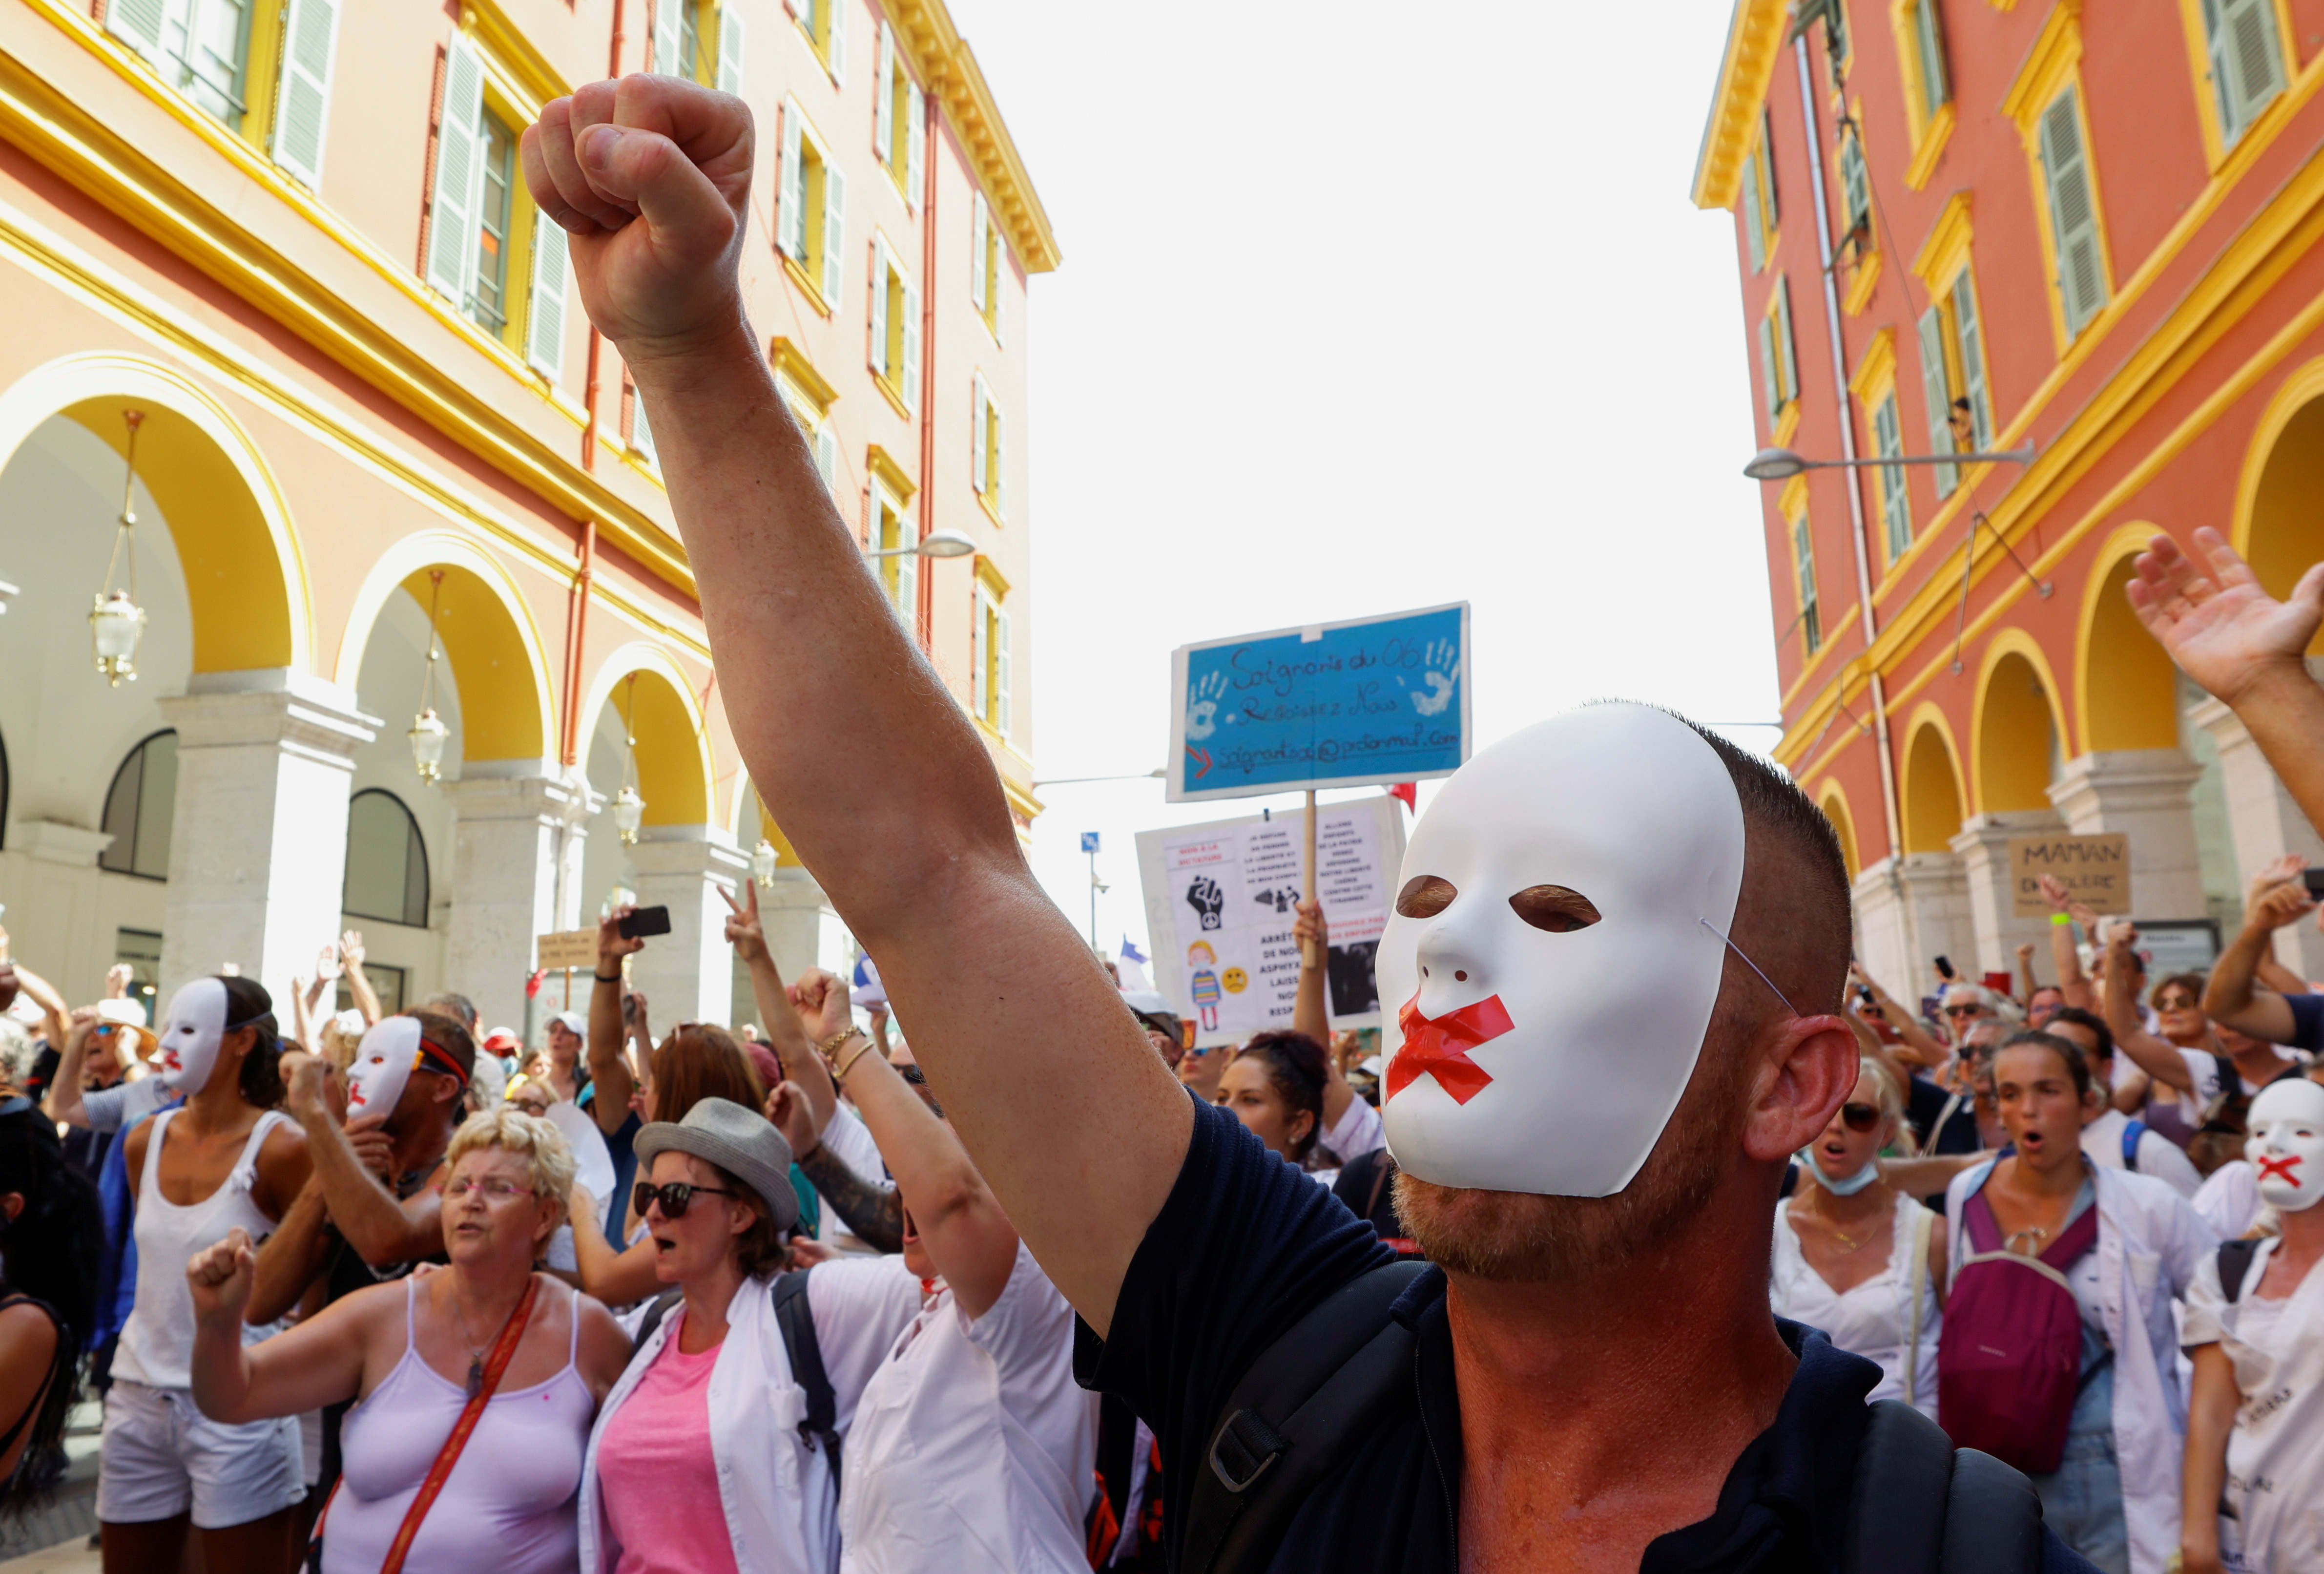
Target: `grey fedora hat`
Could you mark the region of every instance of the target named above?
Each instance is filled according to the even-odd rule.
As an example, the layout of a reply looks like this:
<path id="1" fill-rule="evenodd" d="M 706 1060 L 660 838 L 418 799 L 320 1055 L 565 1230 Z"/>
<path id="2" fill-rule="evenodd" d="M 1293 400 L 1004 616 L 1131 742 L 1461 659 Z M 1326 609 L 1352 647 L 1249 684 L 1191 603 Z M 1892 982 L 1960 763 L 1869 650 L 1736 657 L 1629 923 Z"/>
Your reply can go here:
<path id="1" fill-rule="evenodd" d="M 788 1177 L 793 1157 L 785 1137 L 761 1116 L 729 1100 L 706 1097 L 696 1103 L 680 1124 L 656 1122 L 641 1127 L 632 1146 L 641 1173 L 663 1151 L 678 1151 L 704 1160 L 733 1174 L 761 1197 L 779 1229 L 788 1230 L 798 1219 L 798 1201 Z"/>

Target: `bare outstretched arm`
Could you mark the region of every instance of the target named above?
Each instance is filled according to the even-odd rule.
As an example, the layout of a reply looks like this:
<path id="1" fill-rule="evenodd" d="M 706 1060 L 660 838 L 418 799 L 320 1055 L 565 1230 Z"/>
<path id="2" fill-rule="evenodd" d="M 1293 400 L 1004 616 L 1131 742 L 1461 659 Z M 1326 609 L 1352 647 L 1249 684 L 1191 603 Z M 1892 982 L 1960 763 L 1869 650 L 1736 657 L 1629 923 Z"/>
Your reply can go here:
<path id="1" fill-rule="evenodd" d="M 651 414 L 663 472 L 697 586 L 730 721 L 761 797 L 852 930 L 878 958 L 898 1014 L 914 1024 L 916 1051 L 980 1171 L 1055 1282 L 1092 1325 L 1105 1329 L 1127 1264 L 1174 1181 L 1190 1135 L 1193 1111 L 1092 954 L 1039 888 L 1023 858 L 995 769 L 963 709 L 889 610 L 784 404 L 743 309 L 735 272 L 746 221 L 755 131 L 741 101 L 669 77 L 634 75 L 550 102 L 521 140 L 527 182 L 544 213 L 567 229 L 581 298 L 595 326 L 615 342 Z"/>

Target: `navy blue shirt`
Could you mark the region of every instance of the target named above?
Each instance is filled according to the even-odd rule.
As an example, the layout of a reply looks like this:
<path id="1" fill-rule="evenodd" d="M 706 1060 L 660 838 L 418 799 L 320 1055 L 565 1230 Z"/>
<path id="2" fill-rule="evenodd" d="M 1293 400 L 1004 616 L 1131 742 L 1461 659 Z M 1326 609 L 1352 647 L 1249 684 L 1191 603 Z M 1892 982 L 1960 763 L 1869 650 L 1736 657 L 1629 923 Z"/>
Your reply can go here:
<path id="1" fill-rule="evenodd" d="M 2324 995 L 2303 994 L 2282 996 L 2292 1014 L 2294 1028 L 2292 1047 L 2313 1053 L 2324 1050 Z"/>
<path id="2" fill-rule="evenodd" d="M 1183 1171 L 1127 1271 L 1107 1339 L 1078 1327 L 1075 1373 L 1084 1385 L 1122 1396 L 1157 1435 L 1164 1456 L 1165 1530 L 1174 1567 L 1182 1551 L 1181 1484 L 1196 1480 L 1217 1414 L 1249 1365 L 1297 1319 L 1352 1277 L 1394 1258 L 1372 1229 L 1305 1175 L 1275 1156 L 1223 1108 L 1200 1104 Z M 1414 1386 L 1299 1508 L 1270 1568 L 1277 1574 L 1356 1574 L 1396 1569 L 1453 1574 L 1462 1440 L 1443 1273 L 1433 1268 L 1416 1281 L 1391 1310 L 1418 1338 Z M 1778 1319 L 1777 1329 L 1800 1360 L 1774 1423 L 1736 1459 L 1711 1517 L 1656 1538 L 1642 1559 L 1641 1574 L 1707 1574 L 1838 1569 L 1856 1452 L 1878 1367 L 1834 1347 L 1821 1333 Z M 2044 1574 L 2096 1574 L 2045 1531 Z"/>

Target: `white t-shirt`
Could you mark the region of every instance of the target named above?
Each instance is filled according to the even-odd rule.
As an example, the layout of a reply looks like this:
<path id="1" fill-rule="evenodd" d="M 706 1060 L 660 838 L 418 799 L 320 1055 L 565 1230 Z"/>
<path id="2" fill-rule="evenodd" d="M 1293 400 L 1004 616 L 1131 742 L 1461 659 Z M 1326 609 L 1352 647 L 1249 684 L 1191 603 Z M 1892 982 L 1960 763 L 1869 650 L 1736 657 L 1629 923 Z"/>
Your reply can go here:
<path id="1" fill-rule="evenodd" d="M 2225 1499 L 2236 1517 L 2219 1522 L 2227 1567 L 2259 1570 L 2313 1569 L 2324 1566 L 2324 1273 L 2311 1267 L 2286 1298 L 2263 1301 L 2256 1293 L 2279 1242 L 2268 1239 L 2256 1248 L 2236 1301 L 2228 1302 L 2221 1288 L 2217 1251 L 2204 1254 L 2187 1297 L 2183 1343 L 2190 1347 L 2217 1342 L 2230 1360 L 2240 1402 L 2227 1442 Z"/>
<path id="2" fill-rule="evenodd" d="M 2136 1148 L 2136 1171 L 2160 1178 L 2191 1201 L 2202 1185 L 2203 1177 L 2179 1146 L 2151 1128 L 2142 1131 Z M 2123 1137 L 2130 1119 L 2118 1110 L 2110 1108 L 2082 1129 L 2080 1143 L 2083 1153 L 2094 1164 L 2108 1168 L 2124 1169 Z"/>
<path id="3" fill-rule="evenodd" d="M 834 1116 L 820 1134 L 820 1143 L 863 1180 L 876 1185 L 886 1178 L 885 1163 L 875 1141 L 862 1121 L 843 1099 L 836 1105 Z M 863 1250 L 832 1204 L 818 1192 L 819 1209 L 816 1238 L 820 1244 L 832 1244 L 836 1236 L 844 1235 L 853 1250 Z"/>
<path id="4" fill-rule="evenodd" d="M 2181 1049 L 2180 1053 L 2195 1085 L 2193 1115 L 2200 1121 L 2200 1113 L 2221 1093 L 2218 1057 L 2209 1051 Z M 2238 1074 L 2241 1091 L 2246 1096 L 2255 1096 L 2262 1086 Z M 2282 1057 L 2282 1067 L 2288 1068 L 2300 1063 L 2291 1057 Z"/>
<path id="5" fill-rule="evenodd" d="M 175 1095 L 157 1076 L 150 1076 L 84 1094 L 82 1101 L 90 1131 L 99 1134 L 116 1132 L 131 1125 L 161 1107 Z"/>
<path id="6" fill-rule="evenodd" d="M 2255 1168 L 2246 1160 L 2237 1159 L 2219 1166 L 2202 1184 L 2191 1200 L 2195 1211 L 2222 1241 L 2245 1236 L 2259 1215 L 2264 1203 L 2257 1190 Z"/>
<path id="7" fill-rule="evenodd" d="M 1385 1146 L 1384 1126 L 1377 1109 L 1360 1097 L 1353 1097 L 1340 1120 L 1323 1130 L 1319 1138 L 1320 1145 L 1337 1154 L 1342 1165 L 1352 1163 L 1355 1160 Z"/>
<path id="8" fill-rule="evenodd" d="M 1087 1574 L 1082 1521 L 1094 1486 L 1096 1396 L 1076 1385 L 1072 1374 L 1073 1312 L 1020 1242 L 1009 1282 L 996 1303 L 972 1321 L 946 1287 L 938 1291 L 899 1339 L 863 1392 L 848 1441 L 840 1513 L 844 1542 L 841 1574 Z"/>

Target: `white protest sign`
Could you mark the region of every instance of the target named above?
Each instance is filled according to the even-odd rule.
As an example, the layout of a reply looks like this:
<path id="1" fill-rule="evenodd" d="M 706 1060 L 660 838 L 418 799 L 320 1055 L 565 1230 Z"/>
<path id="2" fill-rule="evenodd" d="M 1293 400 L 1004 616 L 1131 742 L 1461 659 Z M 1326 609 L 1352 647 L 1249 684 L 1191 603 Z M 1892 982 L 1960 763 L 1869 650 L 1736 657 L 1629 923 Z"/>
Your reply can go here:
<path id="1" fill-rule="evenodd" d="M 609 1215 L 620 1217 L 614 1210 L 626 1204 L 611 1198 L 616 1177 L 609 1149 L 594 1116 L 576 1103 L 560 1102 L 550 1105 L 546 1116 L 566 1137 L 576 1162 L 576 1181 L 587 1189 L 596 1202 L 598 1224 L 602 1229 Z"/>
<path id="2" fill-rule="evenodd" d="M 1260 1031 L 1290 1027 L 1301 964 L 1293 930 L 1306 833 L 1303 812 L 1294 811 L 1139 833 L 1136 843 L 1157 986 L 1194 1026 L 1197 1047 L 1240 1042 Z M 1379 1026 L 1372 960 L 1387 918 L 1405 843 L 1404 806 L 1385 794 L 1319 809 L 1316 879 L 1330 933 L 1327 999 L 1333 1029 Z"/>

